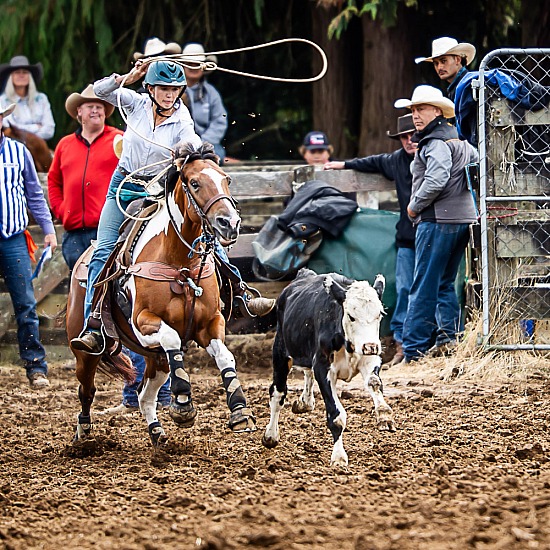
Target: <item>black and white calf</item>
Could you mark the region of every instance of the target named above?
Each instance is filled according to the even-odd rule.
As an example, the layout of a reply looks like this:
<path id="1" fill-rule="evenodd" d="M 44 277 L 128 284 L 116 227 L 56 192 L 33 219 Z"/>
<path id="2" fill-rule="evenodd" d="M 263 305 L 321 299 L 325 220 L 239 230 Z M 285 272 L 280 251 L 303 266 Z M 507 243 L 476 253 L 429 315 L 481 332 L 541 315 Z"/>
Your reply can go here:
<path id="1" fill-rule="evenodd" d="M 304 370 L 304 389 L 299 400 L 294 403 L 292 409 L 294 413 L 308 412 L 314 409 L 313 375 L 318 384 L 326 406 L 327 424 L 333 436 L 334 444 L 330 465 L 347 465 L 348 457 L 343 445 L 342 434 L 346 426 L 347 415 L 337 395 L 336 383 L 339 378 L 349 382 L 360 371 L 367 390 L 373 399 L 379 429 L 394 431 L 392 411 L 385 401 L 382 392 L 382 383 L 379 377 L 381 348 L 379 331 L 383 308 L 381 301 L 386 279 L 381 275 L 377 276 L 373 286 L 366 281 L 355 281 L 337 274 L 319 275 L 308 269 L 301 269 L 293 282 L 286 287 L 279 297 L 277 305 L 277 331 L 273 348 L 273 382 L 269 389 L 271 417 L 261 443 L 270 448 L 280 443 L 278 420 L 287 392 L 287 377 L 292 367 Z"/>

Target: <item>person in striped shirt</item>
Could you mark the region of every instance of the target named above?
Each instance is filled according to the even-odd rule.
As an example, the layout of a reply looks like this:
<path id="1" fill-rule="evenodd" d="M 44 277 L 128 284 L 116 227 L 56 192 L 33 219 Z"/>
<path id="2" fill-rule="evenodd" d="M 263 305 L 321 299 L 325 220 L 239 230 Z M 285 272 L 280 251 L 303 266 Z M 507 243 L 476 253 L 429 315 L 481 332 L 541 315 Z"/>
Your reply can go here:
<path id="1" fill-rule="evenodd" d="M 5 136 L 0 130 L 0 273 L 3 277 L 11 298 L 18 327 L 18 339 L 20 356 L 24 364 L 31 387 L 39 389 L 49 386 L 47 375 L 48 368 L 45 357 L 45 351 L 39 339 L 39 323 L 36 311 L 36 302 L 31 281 L 32 271 L 25 233 L 29 220 L 27 208 L 45 235 L 44 247 L 50 246 L 53 252 L 57 246 L 56 236 L 51 216 L 29 151 L 24 145 Z M 0 129 L 4 119 L 14 111 L 16 105 L 12 104 L 0 111 Z"/>

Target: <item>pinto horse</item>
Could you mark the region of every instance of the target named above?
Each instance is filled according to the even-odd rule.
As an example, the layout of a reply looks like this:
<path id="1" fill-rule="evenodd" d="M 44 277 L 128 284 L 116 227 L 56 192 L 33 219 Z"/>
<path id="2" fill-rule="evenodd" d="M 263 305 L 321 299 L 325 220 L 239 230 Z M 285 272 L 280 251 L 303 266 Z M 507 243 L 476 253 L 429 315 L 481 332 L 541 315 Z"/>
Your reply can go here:
<path id="1" fill-rule="evenodd" d="M 157 446 L 165 442 L 167 437 L 157 417 L 156 401 L 158 391 L 170 375 L 173 398 L 168 412 L 175 423 L 185 427 L 193 426 L 197 413 L 191 395 L 190 378 L 184 366 L 184 358 L 187 342 L 193 340 L 214 358 L 220 371 L 230 413 L 228 425 L 234 432 L 255 431 L 255 419 L 248 406 L 236 372 L 234 356 L 225 345 L 225 320 L 220 309 L 220 290 L 214 267 L 212 250 L 216 238 L 224 246 L 234 243 L 238 237 L 241 221 L 229 189 L 229 177 L 219 166 L 212 145 L 204 143 L 197 151 L 191 144 L 177 145 L 175 156 L 176 177 L 167 178 L 165 198 L 158 211 L 146 226 L 132 248 L 130 265 L 123 267 L 124 275 L 120 286 L 132 303 L 129 323 L 113 301 L 113 318 L 122 342 L 135 351 L 146 356 L 146 370 L 138 398 L 140 409 L 146 420 L 153 445 Z M 77 361 L 76 375 L 80 383 L 79 394 L 82 410 L 78 417 L 75 442 L 90 435 L 92 425 L 90 411 L 96 389 L 94 383 L 97 367 L 105 367 L 128 378 L 128 363 L 122 358 L 103 352 L 102 356 L 95 356 L 72 349 Z M 67 311 L 67 329 L 69 341 L 81 332 L 83 325 L 83 304 L 85 292 L 76 277 L 78 265 L 73 269 Z"/>

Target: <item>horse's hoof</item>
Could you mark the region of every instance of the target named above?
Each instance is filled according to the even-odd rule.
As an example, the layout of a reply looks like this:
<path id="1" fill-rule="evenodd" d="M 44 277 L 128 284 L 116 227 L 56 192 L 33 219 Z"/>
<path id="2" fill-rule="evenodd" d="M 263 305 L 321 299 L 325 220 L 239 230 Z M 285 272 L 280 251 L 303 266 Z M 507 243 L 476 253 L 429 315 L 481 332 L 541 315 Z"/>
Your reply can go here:
<path id="1" fill-rule="evenodd" d="M 169 410 L 169 414 L 173 421 L 180 426 L 186 428 L 192 427 L 194 425 L 197 414 L 197 411 L 194 406 L 190 399 L 187 403 L 183 404 L 179 404 L 175 401 L 170 405 Z"/>
<path id="2" fill-rule="evenodd" d="M 296 400 L 298 401 L 294 401 L 292 405 L 292 409 L 291 409 L 294 414 L 301 414 L 313 411 L 314 407 L 311 406 L 300 400 Z"/>
<path id="3" fill-rule="evenodd" d="M 148 427 L 149 433 L 153 446 L 158 447 L 162 446 L 166 443 L 168 439 L 160 423 L 161 422 L 152 422 Z"/>
<path id="4" fill-rule="evenodd" d="M 262 438 L 262 443 L 265 447 L 270 449 L 274 448 L 278 445 L 279 441 L 271 437 L 267 437 L 264 433 L 264 435 Z"/>
<path id="5" fill-rule="evenodd" d="M 235 433 L 249 432 L 253 432 L 257 430 L 256 424 L 256 420 L 252 412 L 249 408 L 244 407 L 236 410 L 231 413 L 230 418 L 228 422 L 228 427 Z"/>
<path id="6" fill-rule="evenodd" d="M 90 415 L 83 415 L 81 412 L 78 416 L 78 421 L 75 434 L 73 440 L 75 442 L 85 439 L 90 436 L 93 426 Z"/>

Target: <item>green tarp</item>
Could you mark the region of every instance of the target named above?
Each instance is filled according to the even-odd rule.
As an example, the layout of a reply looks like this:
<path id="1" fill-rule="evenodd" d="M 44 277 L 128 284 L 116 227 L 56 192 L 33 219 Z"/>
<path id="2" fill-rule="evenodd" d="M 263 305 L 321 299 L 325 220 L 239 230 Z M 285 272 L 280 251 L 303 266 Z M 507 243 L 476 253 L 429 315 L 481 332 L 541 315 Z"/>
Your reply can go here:
<path id="1" fill-rule="evenodd" d="M 399 213 L 387 211 L 368 209 L 362 209 L 354 214 L 349 224 L 338 239 L 325 238 L 322 244 L 309 261 L 308 267 L 317 273 L 324 273 L 335 272 L 359 280 L 367 280 L 372 284 L 377 274 L 382 273 L 386 280 L 386 286 L 383 298 L 383 303 L 386 309 L 381 328 L 381 336 L 390 335 L 390 322 L 396 302 L 395 275 L 396 250 L 395 243 L 395 227 L 399 217 Z"/>

